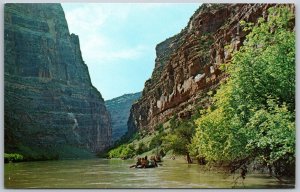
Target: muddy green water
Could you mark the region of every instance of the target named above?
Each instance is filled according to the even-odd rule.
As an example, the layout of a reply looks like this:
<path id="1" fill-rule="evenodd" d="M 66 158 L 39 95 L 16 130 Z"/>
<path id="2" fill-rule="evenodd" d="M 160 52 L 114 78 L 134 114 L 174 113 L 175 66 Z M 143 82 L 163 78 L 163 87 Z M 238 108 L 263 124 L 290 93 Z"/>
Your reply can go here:
<path id="1" fill-rule="evenodd" d="M 34 162 L 10 163 L 4 165 L 5 182 L 4 183 L 6 188 L 233 188 L 233 175 L 230 176 L 215 172 L 208 171 L 204 171 L 202 166 L 196 164 L 188 165 L 182 161 L 165 160 L 160 167 L 149 169 L 139 169 L 129 168 L 129 165 L 134 164 L 134 160 L 100 159 L 91 159 L 87 160 L 68 160 L 54 161 Z M 244 181 L 244 186 L 240 179 L 235 187 L 240 188 L 255 188 L 293 188 L 295 183 L 285 184 L 280 184 L 275 179 L 263 174 L 249 174 Z"/>

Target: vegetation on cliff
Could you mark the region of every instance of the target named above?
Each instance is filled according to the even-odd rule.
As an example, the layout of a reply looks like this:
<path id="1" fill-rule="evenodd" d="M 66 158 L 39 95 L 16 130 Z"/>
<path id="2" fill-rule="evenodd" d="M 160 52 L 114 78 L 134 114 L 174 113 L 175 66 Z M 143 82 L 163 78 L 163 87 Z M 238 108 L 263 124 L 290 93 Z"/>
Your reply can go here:
<path id="1" fill-rule="evenodd" d="M 118 158 L 125 159 L 132 158 L 136 156 L 140 155 L 146 152 L 149 153 L 155 153 L 157 152 L 153 150 L 160 145 L 156 142 L 160 142 L 161 145 L 161 132 L 158 133 L 156 132 L 150 134 L 136 133 L 130 138 L 129 139 L 126 135 L 122 137 L 122 139 L 117 141 L 113 147 L 103 156 L 105 156 L 109 158 Z"/>
<path id="2" fill-rule="evenodd" d="M 270 172 L 278 176 L 295 174 L 295 56 L 295 49 L 294 14 L 290 10 L 285 7 L 269 8 L 269 17 L 266 19 L 260 18 L 257 25 L 249 23 L 241 22 L 245 30 L 251 30 L 240 50 L 235 53 L 230 63 L 223 65 L 224 71 L 230 75 L 220 87 L 212 99 L 213 105 L 207 109 L 202 111 L 202 115 L 196 122 L 197 126 L 196 133 L 190 146 L 193 154 L 202 157 L 209 161 L 238 162 L 247 162 L 254 159 L 262 163 L 268 167 Z"/>
<path id="3" fill-rule="evenodd" d="M 118 148 L 109 152 L 110 157 L 131 157 L 144 154 L 147 150 L 155 154 L 159 151 L 163 154 L 177 154 L 186 155 L 186 161 L 190 163 L 189 155 L 197 158 L 199 163 L 219 164 L 228 165 L 232 172 L 254 161 L 255 165 L 261 165 L 267 168 L 273 176 L 294 176 L 295 172 L 295 47 L 294 15 L 287 6 L 279 6 L 268 9 L 268 17 L 260 18 L 256 24 L 243 22 L 240 23 L 244 30 L 250 31 L 239 51 L 234 52 L 230 63 L 222 64 L 222 69 L 227 75 L 216 92 L 209 92 L 211 106 L 205 109 L 200 110 L 190 119 L 178 119 L 176 115 L 165 123 L 157 125 L 154 131 L 144 134 L 145 130 L 136 133 L 135 137 Z M 231 47 L 227 46 L 229 52 Z"/>
<path id="4" fill-rule="evenodd" d="M 192 138 L 195 132 L 195 128 L 196 126 L 194 121 L 198 118 L 200 114 L 196 113 L 191 119 L 182 120 L 178 120 L 176 115 L 170 119 L 166 123 L 157 125 L 154 131 L 152 132 L 143 131 L 135 133 L 133 137 L 129 138 L 123 137 L 123 139 L 118 141 L 112 149 L 107 152 L 106 156 L 110 158 L 121 158 L 123 159 L 132 158 L 136 156 L 151 155 L 157 155 L 164 156 L 167 154 L 172 156 L 175 155 L 185 155 L 188 163 L 192 163 L 192 160 L 190 156 L 189 145 L 191 144 Z"/>

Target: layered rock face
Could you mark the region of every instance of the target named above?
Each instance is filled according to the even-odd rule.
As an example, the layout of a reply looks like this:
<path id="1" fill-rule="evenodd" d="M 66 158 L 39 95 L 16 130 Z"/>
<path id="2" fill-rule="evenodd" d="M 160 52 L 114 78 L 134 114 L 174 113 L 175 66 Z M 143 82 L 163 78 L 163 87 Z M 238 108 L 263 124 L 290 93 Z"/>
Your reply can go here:
<path id="1" fill-rule="evenodd" d="M 129 117 L 130 111 L 132 104 L 138 100 L 141 96 L 141 91 L 137 93 L 129 94 L 125 94 L 119 97 L 117 97 L 113 99 L 105 101 L 105 106 L 106 104 L 107 109 L 110 113 L 112 122 L 112 140 L 115 141 L 119 139 L 128 132 L 127 122 Z"/>
<path id="2" fill-rule="evenodd" d="M 5 151 L 29 151 L 41 149 L 47 151 L 58 150 L 64 150 L 66 146 L 83 149 L 94 152 L 99 152 L 111 145 L 111 128 L 110 117 L 101 95 L 91 83 L 87 65 L 83 61 L 81 54 L 78 36 L 69 33 L 68 27 L 63 10 L 60 4 L 5 4 L 5 25 L 4 39 L 5 47 Z"/>
<path id="3" fill-rule="evenodd" d="M 230 60 L 232 52 L 239 49 L 243 42 L 247 33 L 242 30 L 239 24 L 241 20 L 248 22 L 256 22 L 259 17 L 266 16 L 268 7 L 275 5 L 267 4 L 203 4 L 194 14 L 191 18 L 187 26 L 178 34 L 157 45 L 156 52 L 155 68 L 150 79 L 146 81 L 142 97 L 138 102 L 133 105 L 128 124 L 131 133 L 137 130 L 145 129 L 151 131 L 157 124 L 165 122 L 174 115 L 180 118 L 189 118 L 192 113 L 199 107 L 206 107 L 209 105 L 207 93 L 216 89 L 220 82 L 226 75 L 219 70 L 220 65 Z"/>

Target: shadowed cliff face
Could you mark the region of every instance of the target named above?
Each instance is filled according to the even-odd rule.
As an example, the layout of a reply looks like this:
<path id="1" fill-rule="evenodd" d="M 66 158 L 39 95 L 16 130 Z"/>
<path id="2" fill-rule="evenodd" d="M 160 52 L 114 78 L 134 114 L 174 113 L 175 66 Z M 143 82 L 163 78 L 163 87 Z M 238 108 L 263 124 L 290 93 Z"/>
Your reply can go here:
<path id="1" fill-rule="evenodd" d="M 5 152 L 12 152 L 17 151 L 25 153 L 36 149 L 51 151 L 56 150 L 58 154 L 66 146 L 83 149 L 94 152 L 99 152 L 111 145 L 111 131 L 110 118 L 101 95 L 91 84 L 88 69 L 82 58 L 80 49 L 78 36 L 69 33 L 63 10 L 60 4 L 5 4 L 5 30 L 4 34 L 5 54 Z M 72 153 L 67 155 L 72 157 Z"/>
<path id="2" fill-rule="evenodd" d="M 209 106 L 207 93 L 216 89 L 221 80 L 226 76 L 219 70 L 220 64 L 228 62 L 230 60 L 232 52 L 239 49 L 243 42 L 247 33 L 240 28 L 239 21 L 244 20 L 248 22 L 256 22 L 259 17 L 266 16 L 266 12 L 269 7 L 275 5 L 267 4 L 203 4 L 194 14 L 191 18 L 186 28 L 176 35 L 157 45 L 156 52 L 155 68 L 150 79 L 146 81 L 141 99 L 132 106 L 128 124 L 130 134 L 137 130 L 145 129 L 151 131 L 158 124 L 166 121 L 175 115 L 179 118 L 189 118 L 197 108 Z M 228 49 L 224 47 L 228 45 Z"/>
<path id="3" fill-rule="evenodd" d="M 105 101 L 106 106 L 109 112 L 110 112 L 112 123 L 112 140 L 115 141 L 119 139 L 128 132 L 127 122 L 130 113 L 130 109 L 133 103 L 137 101 L 141 96 L 141 92 L 137 92 L 139 93 L 127 94 L 123 95 L 119 97 L 114 98 L 110 100 Z"/>

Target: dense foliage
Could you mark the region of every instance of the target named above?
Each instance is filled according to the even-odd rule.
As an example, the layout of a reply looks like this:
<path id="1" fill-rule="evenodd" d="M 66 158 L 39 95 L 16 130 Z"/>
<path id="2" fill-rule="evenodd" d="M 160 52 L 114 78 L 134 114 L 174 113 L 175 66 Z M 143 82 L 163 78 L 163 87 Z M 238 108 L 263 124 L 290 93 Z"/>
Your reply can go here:
<path id="1" fill-rule="evenodd" d="M 178 121 L 173 125 L 171 122 L 171 130 L 163 139 L 163 145 L 165 150 L 167 151 L 172 150 L 176 154 L 183 154 L 187 156 L 186 158 L 188 163 L 192 162 L 189 156 L 189 152 L 188 147 L 191 143 L 191 140 L 193 135 L 195 131 L 195 126 L 193 122 L 194 121 Z"/>
<path id="2" fill-rule="evenodd" d="M 221 84 L 216 93 L 209 92 L 211 107 L 200 110 L 200 114 L 195 114 L 190 120 L 180 120 L 174 117 L 166 124 L 157 126 L 154 133 L 145 134 L 141 132 L 136 140 L 151 137 L 147 140 L 139 141 L 137 147 L 132 146 L 130 141 L 109 152 L 109 157 L 119 157 L 123 158 L 141 154 L 148 150 L 158 149 L 166 152 L 171 151 L 176 154 L 187 155 L 187 161 L 190 154 L 197 157 L 203 163 L 207 162 L 228 163 L 232 169 L 236 169 L 249 162 L 260 163 L 268 168 L 271 173 L 277 176 L 294 176 L 295 172 L 295 47 L 294 14 L 285 6 L 269 8 L 268 18 L 260 18 L 256 24 L 241 22 L 242 29 L 249 32 L 240 50 L 233 53 L 230 64 L 225 64 L 221 67 L 228 76 Z"/>
<path id="3" fill-rule="evenodd" d="M 186 120 L 178 120 L 174 117 L 170 120 L 170 124 L 166 128 L 161 124 L 155 127 L 155 131 L 147 134 L 145 133 L 138 133 L 133 137 L 122 144 L 114 147 L 110 150 L 108 152 L 106 156 L 110 158 L 120 158 L 125 159 L 140 155 L 146 152 L 151 153 L 151 155 L 165 155 L 164 152 L 171 151 L 175 154 L 187 156 L 187 160 L 190 164 L 191 162 L 188 148 L 191 143 L 192 138 L 195 132 L 195 125 L 194 120 L 199 117 L 198 112 L 192 119 Z M 142 136 L 136 136 L 138 135 L 144 135 Z"/>
<path id="4" fill-rule="evenodd" d="M 136 154 L 135 149 L 133 144 L 123 144 L 116 148 L 109 151 L 108 153 L 108 157 L 111 158 L 120 158 L 125 159 L 134 157 Z"/>
<path id="5" fill-rule="evenodd" d="M 282 6 L 268 9 L 269 15 L 267 19 L 260 18 L 256 26 L 250 23 L 240 22 L 245 30 L 250 30 L 243 45 L 240 50 L 234 53 L 230 64 L 223 64 L 224 71 L 229 74 L 227 81 L 222 84 L 212 99 L 213 105 L 206 110 L 202 111 L 202 116 L 196 122 L 197 126 L 196 133 L 190 146 L 190 151 L 199 157 L 204 157 L 210 161 L 217 161 L 230 162 L 248 159 L 256 159 L 268 166 L 269 170 L 278 175 L 294 174 L 295 162 L 295 49 L 294 14 L 286 7 Z"/>
<path id="6" fill-rule="evenodd" d="M 4 153 L 4 160 L 6 163 L 9 162 L 14 162 L 23 161 L 24 157 L 20 154 L 15 153 L 7 154 L 9 153 Z"/>

